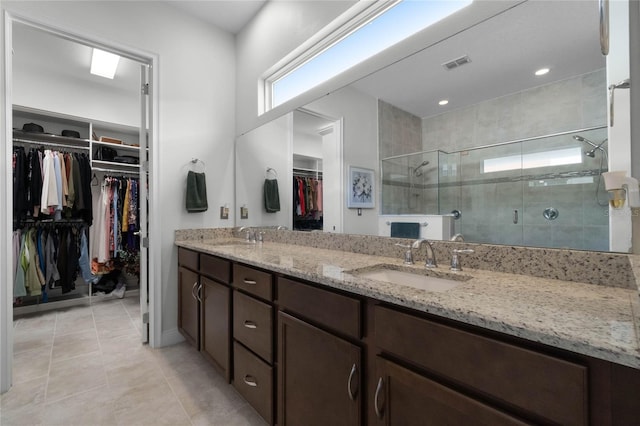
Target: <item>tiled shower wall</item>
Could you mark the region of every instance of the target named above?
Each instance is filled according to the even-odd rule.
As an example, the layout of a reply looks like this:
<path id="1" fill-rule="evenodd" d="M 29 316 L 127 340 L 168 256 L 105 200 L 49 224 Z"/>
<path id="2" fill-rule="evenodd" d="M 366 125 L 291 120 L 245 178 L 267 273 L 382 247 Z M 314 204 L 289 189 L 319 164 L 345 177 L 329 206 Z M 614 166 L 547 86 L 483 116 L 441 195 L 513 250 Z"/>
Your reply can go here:
<path id="1" fill-rule="evenodd" d="M 440 186 L 437 192 L 439 212 L 427 211 L 423 213 L 447 213 L 456 208 L 464 214 L 456 223 L 456 232 L 461 232 L 468 241 L 547 247 L 567 247 L 592 250 L 608 250 L 608 207 L 598 205 L 595 199 L 596 177 L 589 183 L 567 185 L 566 179 L 543 183 L 516 179 L 521 175 L 536 172 L 518 170 L 499 174 L 505 181 L 481 175 L 481 163 L 487 158 L 544 148 L 543 144 L 563 146 L 574 142 L 570 135 L 563 139 L 552 138 L 488 149 L 477 150 L 473 148 L 515 140 L 598 126 L 606 126 L 606 78 L 604 69 L 569 79 L 494 99 L 465 108 L 421 120 L 422 146 L 414 152 L 439 150 L 455 154 L 440 154 L 438 181 Z M 408 153 L 415 146 L 408 136 L 416 133 L 413 125 L 410 132 L 401 132 L 399 123 L 414 123 L 416 117 L 380 101 L 380 158 Z M 407 202 L 398 191 L 385 189 L 393 194 L 392 207 L 397 214 Z M 546 207 L 555 207 L 561 213 L 555 221 L 544 219 L 542 213 Z M 577 167 L 581 169 L 598 169 L 600 158 L 596 157 Z M 605 130 L 596 134 L 582 134 L 590 139 L 599 142 L 607 136 Z M 399 146 L 387 146 L 395 139 L 387 135 L 401 135 Z M 425 198 L 424 209 L 434 204 Z M 545 167 L 544 173 L 560 171 Z M 606 200 L 606 193 L 600 192 L 601 201 Z M 383 209 L 386 204 L 383 184 Z M 518 211 L 517 224 L 513 216 Z M 427 196 L 434 197 L 432 190 Z"/>

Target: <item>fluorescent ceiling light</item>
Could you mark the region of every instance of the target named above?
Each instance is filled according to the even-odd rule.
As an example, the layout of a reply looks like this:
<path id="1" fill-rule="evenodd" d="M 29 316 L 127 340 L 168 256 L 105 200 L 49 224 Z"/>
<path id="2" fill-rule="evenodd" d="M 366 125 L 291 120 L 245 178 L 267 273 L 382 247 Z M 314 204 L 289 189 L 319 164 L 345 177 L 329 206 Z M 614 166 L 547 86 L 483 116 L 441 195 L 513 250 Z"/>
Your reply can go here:
<path id="1" fill-rule="evenodd" d="M 449 102 L 448 100 L 444 99 L 442 100 L 441 100 L 437 103 L 441 106 L 447 105 Z"/>
<path id="2" fill-rule="evenodd" d="M 91 66 L 90 72 L 95 75 L 101 76 L 106 78 L 113 79 L 121 56 L 95 48 L 93 50 Z"/>
<path id="3" fill-rule="evenodd" d="M 546 74 L 549 73 L 550 69 L 548 68 L 542 68 L 538 70 L 535 73 L 536 76 L 541 76 Z"/>

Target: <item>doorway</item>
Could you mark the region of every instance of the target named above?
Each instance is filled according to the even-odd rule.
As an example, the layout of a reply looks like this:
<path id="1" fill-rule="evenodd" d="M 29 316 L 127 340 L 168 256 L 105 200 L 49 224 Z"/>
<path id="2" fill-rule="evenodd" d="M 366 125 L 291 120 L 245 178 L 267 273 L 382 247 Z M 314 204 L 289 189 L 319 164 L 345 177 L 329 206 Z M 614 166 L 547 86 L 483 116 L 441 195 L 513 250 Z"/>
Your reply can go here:
<path id="1" fill-rule="evenodd" d="M 157 57 L 139 52 L 126 51 L 86 37 L 64 33 L 6 15 L 5 20 L 5 51 L 14 55 L 5 55 L 5 86 L 7 90 L 4 111 L 7 158 L 9 151 L 9 130 L 17 127 L 19 133 L 28 119 L 40 119 L 52 136 L 44 135 L 41 142 L 53 145 L 59 141 L 53 137 L 61 135 L 58 126 L 67 127 L 78 123 L 79 142 L 92 162 L 93 180 L 103 182 L 107 177 L 128 176 L 137 181 L 139 226 L 135 231 L 135 240 L 139 239 L 139 250 L 137 254 L 138 270 L 134 273 L 139 290 L 132 292 L 139 297 L 139 316 L 141 340 L 155 346 L 154 337 L 160 325 L 153 302 L 156 293 L 149 283 L 153 281 L 156 254 L 147 249 L 152 221 L 148 209 L 155 187 L 152 165 L 155 152 L 154 148 L 157 104 L 153 95 L 153 84 L 155 80 Z M 8 279 L 2 291 L 8 298 L 3 298 L 0 355 L 0 391 L 7 391 L 11 384 L 13 341 L 13 279 Z M 127 76 L 110 87 L 107 81 L 89 75 L 88 70 L 81 70 L 85 58 L 95 46 L 121 56 L 120 67 Z M 113 146 L 113 150 L 126 160 L 118 164 L 103 163 L 96 155 L 102 146 L 106 146 L 107 140 L 100 140 L 99 133 L 128 145 Z M 2 223 L 15 225 L 10 202 L 3 213 L 8 219 Z M 8 183 L 4 190 L 8 200 L 14 191 Z M 12 264 L 13 256 L 9 253 L 6 266 Z M 62 300 L 64 307 L 74 300 Z M 42 60 L 49 55 L 57 56 L 47 61 Z M 64 54 L 55 50 L 63 46 Z M 48 70 L 44 63 L 54 65 Z M 5 229 L 8 241 L 11 233 Z M 130 163 L 135 156 L 137 164 Z M 65 148 L 63 142 L 59 148 Z M 77 73 L 85 71 L 86 75 Z"/>

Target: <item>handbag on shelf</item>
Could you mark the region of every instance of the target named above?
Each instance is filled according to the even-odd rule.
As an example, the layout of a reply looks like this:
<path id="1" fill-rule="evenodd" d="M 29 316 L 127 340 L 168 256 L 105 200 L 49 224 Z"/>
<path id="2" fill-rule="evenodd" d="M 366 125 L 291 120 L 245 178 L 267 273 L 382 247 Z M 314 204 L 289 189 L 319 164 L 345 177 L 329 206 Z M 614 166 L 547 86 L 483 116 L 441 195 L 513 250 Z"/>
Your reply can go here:
<path id="1" fill-rule="evenodd" d="M 94 160 L 105 161 L 114 161 L 114 157 L 115 159 L 118 155 L 116 150 L 112 148 L 103 146 L 99 146 L 96 151 Z"/>

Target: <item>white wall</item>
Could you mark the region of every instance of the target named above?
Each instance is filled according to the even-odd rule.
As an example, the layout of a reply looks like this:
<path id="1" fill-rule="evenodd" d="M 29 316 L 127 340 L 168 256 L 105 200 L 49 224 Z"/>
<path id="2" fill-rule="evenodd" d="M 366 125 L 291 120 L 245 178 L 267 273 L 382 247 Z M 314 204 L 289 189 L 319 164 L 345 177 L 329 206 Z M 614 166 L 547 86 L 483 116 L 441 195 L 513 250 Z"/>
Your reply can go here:
<path id="1" fill-rule="evenodd" d="M 161 281 L 152 284 L 162 289 L 162 331 L 166 342 L 179 338 L 177 331 L 177 250 L 174 246 L 174 229 L 231 226 L 232 220 L 219 220 L 219 205 L 232 204 L 234 197 L 233 148 L 235 121 L 235 57 L 233 36 L 180 13 L 175 9 L 160 2 L 63 2 L 32 1 L 28 2 L 3 2 L 2 7 L 16 14 L 44 24 L 120 46 L 157 54 L 159 58 L 158 71 L 159 79 L 155 87 L 155 94 L 159 99 L 159 147 L 159 164 L 153 165 L 159 177 L 159 211 L 152 211 L 152 219 L 166 232 L 151 237 L 150 244 L 161 244 Z M 206 213 L 187 214 L 183 205 L 187 171 L 194 156 L 206 162 L 209 209 Z"/>
<path id="2" fill-rule="evenodd" d="M 236 225 L 241 226 L 268 226 L 283 225 L 292 228 L 292 164 L 293 112 L 286 115 L 238 137 L 236 141 Z M 281 208 L 279 212 L 267 213 L 264 207 L 263 188 L 267 168 L 273 168 L 277 173 L 277 177 Z M 239 208 L 245 205 L 249 210 L 247 219 L 240 219 Z M 270 172 L 269 179 L 274 176 Z"/>
<path id="3" fill-rule="evenodd" d="M 318 31 L 358 1 L 330 1 L 308 0 L 306 1 L 268 1 L 256 16 L 236 37 L 237 67 L 237 76 L 238 80 L 236 96 L 237 131 L 238 135 L 256 127 L 259 108 L 258 83 L 263 73 Z"/>
<path id="4" fill-rule="evenodd" d="M 374 235 L 378 234 L 379 190 L 380 180 L 378 158 L 378 124 L 377 99 L 350 87 L 346 87 L 307 105 L 305 109 L 335 119 L 343 118 L 343 174 L 346 178 L 349 165 L 377 170 L 376 183 L 378 187 L 376 191 L 376 207 L 372 209 L 362 209 L 362 216 L 357 216 L 356 209 L 344 209 L 343 228 L 344 233 Z M 346 200 L 343 187 L 342 193 Z"/>

